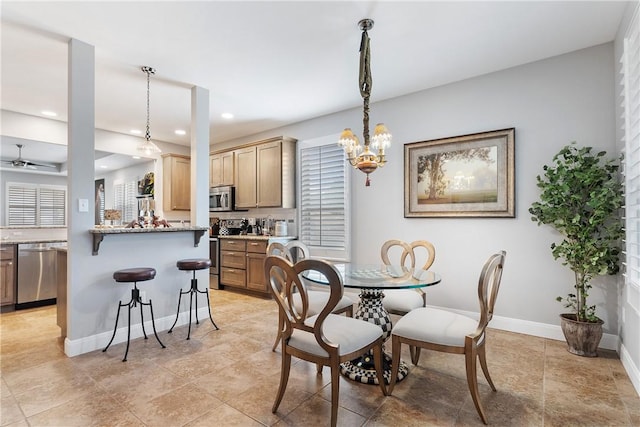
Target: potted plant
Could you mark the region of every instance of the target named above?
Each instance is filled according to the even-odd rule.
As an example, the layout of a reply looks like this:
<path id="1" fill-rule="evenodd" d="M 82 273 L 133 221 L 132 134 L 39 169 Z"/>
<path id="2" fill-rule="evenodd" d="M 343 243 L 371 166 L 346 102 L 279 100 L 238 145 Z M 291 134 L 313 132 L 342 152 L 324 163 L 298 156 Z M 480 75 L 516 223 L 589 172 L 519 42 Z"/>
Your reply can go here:
<path id="1" fill-rule="evenodd" d="M 529 210 L 535 223 L 550 225 L 563 235 L 563 242 L 551 244 L 552 255 L 575 273 L 574 291 L 557 299 L 573 312 L 561 314 L 561 326 L 571 353 L 591 357 L 597 356 L 597 348 L 602 335 L 602 320 L 596 316 L 596 307 L 587 303 L 592 281 L 595 276 L 608 274 L 613 275 L 619 272 L 620 248 L 623 231 L 620 209 L 624 200 L 622 185 L 618 178 L 619 161 L 605 158 L 607 152 L 592 153 L 592 147 L 576 147 L 575 142 L 562 148 L 553 158 L 553 164 L 543 166 L 544 174 L 537 176 L 537 185 L 541 190 L 540 199 L 532 204 Z"/>

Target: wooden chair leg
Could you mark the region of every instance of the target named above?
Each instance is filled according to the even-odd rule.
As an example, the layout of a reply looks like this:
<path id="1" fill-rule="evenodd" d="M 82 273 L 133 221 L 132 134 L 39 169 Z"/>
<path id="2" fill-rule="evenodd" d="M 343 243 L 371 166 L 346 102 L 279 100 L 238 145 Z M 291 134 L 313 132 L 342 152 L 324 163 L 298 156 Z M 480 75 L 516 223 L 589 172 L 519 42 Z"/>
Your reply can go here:
<path id="1" fill-rule="evenodd" d="M 339 403 L 339 390 L 340 372 L 340 368 L 339 364 L 337 360 L 332 360 L 330 365 L 331 373 L 331 426 L 336 427 L 337 423 L 337 419 Z"/>
<path id="2" fill-rule="evenodd" d="M 416 346 L 410 346 L 410 351 L 412 363 L 417 366 L 420 356 L 421 352 L 421 348 Z"/>
<path id="3" fill-rule="evenodd" d="M 488 422 L 480 401 L 480 397 L 478 388 L 476 363 L 477 349 L 475 343 L 467 344 L 465 350 L 465 355 L 466 373 L 468 385 L 474 404 L 479 415 L 484 424 L 488 424 Z"/>
<path id="4" fill-rule="evenodd" d="M 391 376 L 389 385 L 387 395 L 391 395 L 396 383 L 399 370 L 400 357 L 401 351 L 401 344 L 400 339 L 396 336 L 392 334 L 392 357 Z"/>
<path id="5" fill-rule="evenodd" d="M 345 312 L 346 316 L 351 317 L 353 317 L 353 305 L 351 305 L 351 306 L 347 308 Z"/>
<path id="6" fill-rule="evenodd" d="M 288 381 L 290 371 L 291 361 L 291 355 L 283 351 L 282 357 L 281 374 L 280 383 L 276 398 L 274 404 L 272 408 L 272 412 L 275 413 L 277 410 L 285 392 Z"/>
<path id="7" fill-rule="evenodd" d="M 483 373 L 490 386 L 494 392 L 497 391 L 497 390 L 489 374 L 489 373 L 486 361 L 486 355 L 484 343 L 478 348 L 478 356 Z"/>
<path id="8" fill-rule="evenodd" d="M 388 396 L 388 389 L 385 382 L 383 371 L 383 361 L 382 342 L 380 345 L 376 345 L 373 349 L 374 362 L 374 366 L 376 371 L 376 375 L 380 386 L 384 396 Z"/>
<path id="9" fill-rule="evenodd" d="M 284 321 L 281 313 L 279 313 L 278 318 L 278 327 L 277 334 L 272 350 L 274 353 L 281 339 L 283 327 L 284 327 Z"/>

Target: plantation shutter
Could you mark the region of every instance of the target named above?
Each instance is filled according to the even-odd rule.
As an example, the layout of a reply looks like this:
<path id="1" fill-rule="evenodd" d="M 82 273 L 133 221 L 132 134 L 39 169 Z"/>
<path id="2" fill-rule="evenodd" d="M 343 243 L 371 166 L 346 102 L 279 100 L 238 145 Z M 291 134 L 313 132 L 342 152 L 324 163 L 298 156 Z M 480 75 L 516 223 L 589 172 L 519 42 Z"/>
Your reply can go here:
<path id="1" fill-rule="evenodd" d="M 36 184 L 14 183 L 7 183 L 7 226 L 66 226 L 66 188 L 53 186 L 41 186 Z"/>
<path id="2" fill-rule="evenodd" d="M 121 211 L 121 218 L 124 224 L 138 218 L 138 209 L 136 196 L 137 192 L 137 182 L 133 180 L 125 183 L 114 184 L 113 188 L 114 190 L 114 209 Z"/>
<path id="3" fill-rule="evenodd" d="M 23 184 L 8 184 L 8 199 L 7 203 L 8 209 L 8 226 L 37 226 L 37 185 L 30 186 Z"/>
<path id="4" fill-rule="evenodd" d="M 66 211 L 66 192 L 64 189 L 56 188 L 41 187 L 39 191 L 40 195 L 40 217 L 39 226 L 58 226 L 65 225 Z"/>
<path id="5" fill-rule="evenodd" d="M 623 167 L 625 190 L 625 219 L 624 274 L 626 285 L 626 301 L 634 309 L 636 313 L 640 315 L 640 34 L 638 18 L 637 11 L 630 25 L 629 32 L 624 41 L 624 52 L 622 58 L 622 70 L 624 129 L 624 149 L 625 159 Z"/>
<path id="6" fill-rule="evenodd" d="M 346 259 L 348 255 L 348 201 L 346 195 L 346 180 L 347 170 L 343 150 L 332 140 L 331 143 L 301 148 L 299 158 L 300 165 L 299 170 L 300 195 L 299 212 L 300 218 L 299 225 L 299 239 L 309 246 L 314 255 L 335 259 Z"/>

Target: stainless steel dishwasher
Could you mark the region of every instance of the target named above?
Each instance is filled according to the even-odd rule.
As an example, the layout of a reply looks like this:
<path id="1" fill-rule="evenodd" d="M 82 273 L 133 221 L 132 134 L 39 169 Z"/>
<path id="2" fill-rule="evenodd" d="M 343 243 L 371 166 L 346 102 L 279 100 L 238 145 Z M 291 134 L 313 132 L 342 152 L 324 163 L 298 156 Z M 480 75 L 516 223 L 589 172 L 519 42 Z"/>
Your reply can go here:
<path id="1" fill-rule="evenodd" d="M 55 304 L 56 300 L 57 269 L 56 268 L 56 247 L 66 246 L 66 242 L 56 242 L 54 243 L 41 243 L 19 244 L 18 249 L 17 300 L 16 309 L 26 308 L 46 305 Z"/>

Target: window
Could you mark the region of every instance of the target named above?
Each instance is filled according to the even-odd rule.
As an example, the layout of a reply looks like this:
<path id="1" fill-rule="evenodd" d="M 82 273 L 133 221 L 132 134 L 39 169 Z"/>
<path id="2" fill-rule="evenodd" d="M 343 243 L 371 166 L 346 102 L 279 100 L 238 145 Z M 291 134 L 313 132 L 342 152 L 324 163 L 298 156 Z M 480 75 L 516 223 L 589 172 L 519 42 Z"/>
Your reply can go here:
<path id="1" fill-rule="evenodd" d="M 640 315 L 640 33 L 638 19 L 638 12 L 629 26 L 629 32 L 624 41 L 624 51 L 622 61 L 623 86 L 624 134 L 624 149 L 625 159 L 623 167 L 625 190 L 625 232 L 624 272 L 626 287 L 626 299 L 628 303 L 635 311 L 636 315 Z"/>
<path id="2" fill-rule="evenodd" d="M 299 239 L 309 246 L 313 255 L 335 260 L 349 260 L 350 213 L 348 195 L 349 177 L 347 165 L 342 148 L 337 145 L 338 136 L 334 138 L 328 137 L 310 141 L 304 141 L 299 144 L 298 166 L 299 176 Z"/>
<path id="3" fill-rule="evenodd" d="M 114 185 L 114 209 L 121 211 L 122 222 L 127 223 L 132 220 L 137 219 L 138 215 L 138 206 L 136 197 L 137 191 L 137 182 L 134 180 Z"/>
<path id="4" fill-rule="evenodd" d="M 7 226 L 41 226 L 45 227 L 66 225 L 66 187 L 21 183 L 7 183 L 7 198 L 6 202 L 7 208 Z"/>

